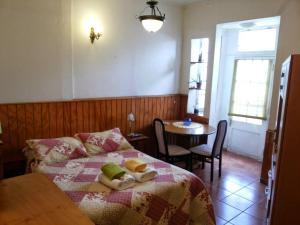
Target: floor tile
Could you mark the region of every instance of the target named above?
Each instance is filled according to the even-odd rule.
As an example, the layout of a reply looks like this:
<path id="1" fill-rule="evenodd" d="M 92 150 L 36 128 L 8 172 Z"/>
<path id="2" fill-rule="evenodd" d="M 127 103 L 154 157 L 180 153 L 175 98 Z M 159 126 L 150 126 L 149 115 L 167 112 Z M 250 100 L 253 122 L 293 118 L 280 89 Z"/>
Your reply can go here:
<path id="1" fill-rule="evenodd" d="M 255 190 L 259 192 L 264 193 L 266 187 L 267 186 L 263 184 L 258 181 L 253 183 L 252 183 L 246 187 L 254 190 Z"/>
<path id="2" fill-rule="evenodd" d="M 242 211 L 246 210 L 248 208 L 254 204 L 254 203 L 246 199 L 234 194 L 231 195 L 223 199 L 222 202 L 223 202 Z"/>
<path id="3" fill-rule="evenodd" d="M 218 186 L 219 186 L 219 187 L 224 189 L 232 193 L 233 193 L 243 188 L 245 186 L 238 184 L 237 184 L 229 180 L 223 180 L 221 181 L 220 182 Z"/>
<path id="4" fill-rule="evenodd" d="M 224 220 L 221 218 L 217 216 L 216 219 L 216 225 L 224 225 L 228 222 L 225 220 Z"/>
<path id="5" fill-rule="evenodd" d="M 258 202 L 257 203 L 260 207 L 265 208 L 266 208 L 267 204 L 267 200 L 268 202 L 267 197 L 265 197 L 265 198 Z"/>
<path id="6" fill-rule="evenodd" d="M 265 225 L 266 223 L 262 220 L 260 220 L 252 216 L 245 213 L 242 213 L 236 217 L 229 222 L 235 225 Z"/>
<path id="7" fill-rule="evenodd" d="M 236 184 L 239 184 L 241 186 L 246 186 L 252 183 L 257 179 L 253 178 L 255 177 L 247 176 L 247 174 L 243 174 L 243 175 L 231 173 L 226 176 L 226 180 L 230 181 Z"/>
<path id="8" fill-rule="evenodd" d="M 254 189 L 253 189 L 246 187 L 242 189 L 235 193 L 235 194 L 240 196 L 253 202 L 257 202 L 263 199 L 264 197 L 265 199 L 265 194 Z"/>
<path id="9" fill-rule="evenodd" d="M 218 178 L 218 167 L 216 163 L 214 174 L 214 181 L 210 183 L 210 164 L 206 165 L 205 169 L 198 168 L 193 171 L 196 175 L 200 177 L 204 183 L 212 198 L 215 210 L 217 224 L 237 225 L 243 225 L 252 224 L 250 225 L 264 224 L 265 218 L 265 210 L 266 198 L 264 194 L 265 185 L 261 184 L 260 181 L 261 163 L 255 160 L 249 158 L 225 151 L 223 155 L 222 170 L 222 176 Z"/>
<path id="10" fill-rule="evenodd" d="M 220 202 L 219 202 L 213 206 L 215 206 L 215 211 L 216 215 L 224 220 L 228 221 L 232 219 L 241 213 L 241 211 L 224 203 Z"/>
<path id="11" fill-rule="evenodd" d="M 255 204 L 253 205 L 246 210 L 245 209 L 245 213 L 246 213 L 257 218 L 265 221 L 266 220 L 266 216 L 267 210 L 265 207 L 261 207 L 259 204 Z"/>
<path id="12" fill-rule="evenodd" d="M 216 200 L 221 200 L 228 196 L 232 194 L 232 193 L 222 188 L 220 188 L 212 187 L 210 191 L 211 197 Z"/>

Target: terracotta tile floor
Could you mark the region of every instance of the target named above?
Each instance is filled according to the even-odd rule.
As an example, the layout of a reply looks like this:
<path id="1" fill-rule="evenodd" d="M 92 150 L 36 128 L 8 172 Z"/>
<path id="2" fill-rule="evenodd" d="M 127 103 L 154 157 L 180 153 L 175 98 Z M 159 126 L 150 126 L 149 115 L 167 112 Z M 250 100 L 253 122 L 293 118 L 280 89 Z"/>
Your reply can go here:
<path id="1" fill-rule="evenodd" d="M 266 221 L 265 217 L 266 211 L 265 207 L 266 199 L 264 192 L 265 186 L 259 182 L 261 163 L 249 158 L 241 156 L 224 151 L 223 156 L 222 175 L 220 179 L 218 176 L 218 159 L 215 163 L 214 182 L 210 184 L 210 164 L 206 163 L 205 169 L 203 170 L 199 168 L 194 170 L 194 173 L 202 179 L 210 192 L 214 205 L 217 223 L 217 225 L 222 225 L 226 224 L 231 225 L 265 225 Z"/>

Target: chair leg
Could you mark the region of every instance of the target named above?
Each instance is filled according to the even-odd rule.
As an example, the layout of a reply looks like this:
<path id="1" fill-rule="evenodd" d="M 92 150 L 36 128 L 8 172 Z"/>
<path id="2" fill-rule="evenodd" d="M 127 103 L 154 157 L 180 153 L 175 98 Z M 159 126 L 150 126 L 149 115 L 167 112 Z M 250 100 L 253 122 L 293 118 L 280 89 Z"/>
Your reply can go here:
<path id="1" fill-rule="evenodd" d="M 220 155 L 219 158 L 219 177 L 221 177 L 222 169 L 222 155 Z"/>
<path id="2" fill-rule="evenodd" d="M 214 158 L 212 158 L 211 161 L 211 168 L 210 181 L 213 182 L 213 178 L 214 166 Z"/>
<path id="3" fill-rule="evenodd" d="M 191 153 L 188 157 L 189 161 L 189 171 L 192 172 L 193 172 L 193 158 Z"/>
<path id="4" fill-rule="evenodd" d="M 206 168 L 205 167 L 205 157 L 203 156 L 201 156 L 202 165 L 202 169 Z"/>
<path id="5" fill-rule="evenodd" d="M 170 157 L 165 156 L 165 161 L 169 163 L 171 163 Z"/>
<path id="6" fill-rule="evenodd" d="M 185 162 L 185 169 L 188 170 L 189 169 L 188 160 L 188 156 L 184 156 Z"/>
<path id="7" fill-rule="evenodd" d="M 170 157 L 170 160 L 171 164 L 174 164 L 174 158 L 172 157 Z"/>

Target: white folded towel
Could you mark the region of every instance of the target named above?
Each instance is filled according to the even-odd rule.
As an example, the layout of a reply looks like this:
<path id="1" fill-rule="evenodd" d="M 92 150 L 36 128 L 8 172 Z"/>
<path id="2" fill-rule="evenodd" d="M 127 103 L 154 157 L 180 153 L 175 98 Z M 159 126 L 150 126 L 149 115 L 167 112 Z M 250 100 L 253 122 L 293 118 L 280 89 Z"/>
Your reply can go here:
<path id="1" fill-rule="evenodd" d="M 132 176 L 128 174 L 123 175 L 121 178 L 117 179 L 110 180 L 110 179 L 106 177 L 103 173 L 100 173 L 98 176 L 98 180 L 103 184 L 113 189 L 121 191 L 119 190 L 122 190 L 127 189 L 134 186 L 135 184 L 135 178 Z"/>
<path id="2" fill-rule="evenodd" d="M 157 171 L 152 168 L 149 168 L 149 167 L 143 172 L 135 172 L 131 171 L 126 168 L 123 169 L 126 171 L 126 172 L 134 177 L 136 181 L 140 182 L 144 182 L 154 179 L 157 175 Z"/>

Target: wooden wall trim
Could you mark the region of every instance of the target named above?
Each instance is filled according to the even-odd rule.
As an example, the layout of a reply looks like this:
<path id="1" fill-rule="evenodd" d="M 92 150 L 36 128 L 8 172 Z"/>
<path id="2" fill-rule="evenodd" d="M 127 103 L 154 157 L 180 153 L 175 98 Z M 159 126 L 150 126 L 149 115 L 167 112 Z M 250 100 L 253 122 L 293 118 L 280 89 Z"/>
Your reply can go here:
<path id="1" fill-rule="evenodd" d="M 129 99 L 140 98 L 159 97 L 170 97 L 174 96 L 178 97 L 182 95 L 183 94 L 168 94 L 164 95 L 145 95 L 129 96 L 125 96 L 109 97 L 105 97 L 87 98 L 83 98 L 67 99 L 65 100 L 61 99 L 45 101 L 41 101 L 23 102 L 15 102 L 9 103 L 11 102 L 5 103 L 0 103 L 0 105 L 6 105 L 25 104 L 36 104 L 49 103 L 53 103 L 62 102 L 62 103 L 66 102 L 70 102 L 87 101 L 106 100 L 115 100 Z"/>
<path id="2" fill-rule="evenodd" d="M 127 115 L 132 111 L 136 117 L 136 121 L 133 125 L 133 131 L 140 132 L 152 137 L 152 131 L 151 126 L 153 119 L 157 117 L 168 120 L 173 120 L 180 119 L 181 100 L 179 95 L 166 95 L 164 96 L 152 96 L 112 98 L 64 101 L 58 102 L 26 103 L 12 104 L 0 104 L 0 120 L 2 124 L 3 133 L 1 138 L 5 144 L 0 148 L 10 152 L 19 151 L 25 146 L 25 140 L 29 139 L 44 138 L 52 138 L 66 136 L 72 136 L 76 133 L 81 132 L 93 132 L 107 130 L 115 127 L 119 127 L 124 135 L 129 133 L 129 125 L 127 119 Z"/>
<path id="3" fill-rule="evenodd" d="M 263 161 L 261 171 L 261 177 L 260 179 L 261 183 L 268 184 L 268 171 L 270 170 L 271 166 L 272 156 L 273 146 L 273 142 L 275 134 L 275 130 L 270 130 L 270 129 L 266 131 L 265 144 L 264 148 Z"/>

